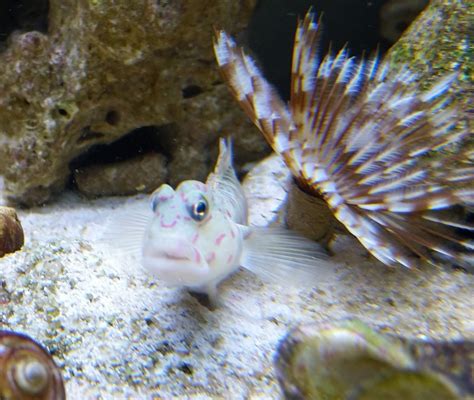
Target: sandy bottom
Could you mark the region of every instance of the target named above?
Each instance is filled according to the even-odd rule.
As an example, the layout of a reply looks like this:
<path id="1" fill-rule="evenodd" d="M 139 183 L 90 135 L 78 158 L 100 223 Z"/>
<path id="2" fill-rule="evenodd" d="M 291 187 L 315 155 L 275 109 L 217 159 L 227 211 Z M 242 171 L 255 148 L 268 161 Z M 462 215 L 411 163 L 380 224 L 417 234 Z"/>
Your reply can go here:
<path id="1" fill-rule="evenodd" d="M 145 272 L 135 258 L 114 254 L 100 239 L 107 221 L 147 200 L 145 196 L 88 200 L 71 193 L 65 193 L 48 206 L 18 211 L 27 238 L 23 250 L 0 259 L 0 278 L 7 301 L 0 310 L 1 328 L 25 332 L 50 349 L 63 372 L 69 399 L 234 398 L 279 398 L 280 392 L 272 366 L 276 345 L 290 327 L 300 323 L 333 321 L 353 316 L 385 331 L 420 338 L 474 338 L 473 276 L 462 271 L 429 267 L 418 270 L 390 269 L 371 259 L 353 237 L 338 237 L 334 245 L 334 268 L 321 280 L 305 288 L 263 283 L 248 271 L 239 271 L 220 285 L 220 306 L 212 312 L 183 289 L 167 287 Z M 249 196 L 251 224 L 263 225 L 274 219 L 284 198 L 287 176 L 278 159 L 272 157 L 255 167 L 244 186 Z"/>

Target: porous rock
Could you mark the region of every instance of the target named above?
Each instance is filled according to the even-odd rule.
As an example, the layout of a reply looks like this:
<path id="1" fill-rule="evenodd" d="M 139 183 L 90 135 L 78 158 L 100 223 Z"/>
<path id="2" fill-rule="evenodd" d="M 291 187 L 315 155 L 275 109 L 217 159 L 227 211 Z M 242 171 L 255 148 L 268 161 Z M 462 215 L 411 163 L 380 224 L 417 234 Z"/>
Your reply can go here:
<path id="1" fill-rule="evenodd" d="M 217 72 L 212 49 L 213 27 L 221 27 L 234 35 L 244 28 L 256 1 L 209 1 L 205 6 L 199 0 L 167 2 L 147 0 L 142 2 L 116 1 L 68 1 L 50 0 L 49 5 L 48 34 L 35 31 L 11 33 L 7 49 L 0 54 L 0 172 L 5 178 L 5 187 L 9 198 L 29 205 L 44 202 L 63 188 L 68 179 L 70 162 L 96 144 L 111 143 L 134 129 L 145 126 L 160 126 L 172 124 L 175 128 L 165 150 L 170 159 L 168 179 L 173 183 L 184 177 L 201 179 L 207 175 L 211 154 L 220 135 L 231 134 L 236 138 L 236 148 L 245 146 L 247 158 L 260 156 L 265 148 L 261 135 L 256 132 L 235 105 Z"/>

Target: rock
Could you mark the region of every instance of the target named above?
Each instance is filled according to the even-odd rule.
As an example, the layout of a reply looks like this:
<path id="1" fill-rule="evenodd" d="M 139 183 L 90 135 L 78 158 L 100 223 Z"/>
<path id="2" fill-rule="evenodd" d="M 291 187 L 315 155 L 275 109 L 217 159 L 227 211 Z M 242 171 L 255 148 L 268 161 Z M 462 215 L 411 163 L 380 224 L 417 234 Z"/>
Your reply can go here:
<path id="1" fill-rule="evenodd" d="M 266 149 L 263 138 L 255 131 L 231 99 L 216 70 L 212 47 L 213 27 L 221 27 L 234 33 L 244 28 L 255 4 L 255 0 L 239 2 L 214 0 L 207 4 L 204 13 L 202 2 L 195 0 L 185 2 L 88 1 L 81 2 L 52 0 L 49 4 L 48 34 L 36 31 L 11 33 L 6 51 L 0 54 L 1 75 L 0 82 L 0 172 L 5 178 L 8 199 L 29 205 L 41 203 L 49 199 L 53 193 L 61 191 L 68 180 L 70 162 L 95 145 L 113 142 L 134 129 L 146 126 L 173 126 L 165 151 L 170 157 L 169 178 L 172 183 L 185 178 L 203 178 L 207 175 L 211 157 L 219 136 L 231 133 L 235 138 L 237 155 L 243 147 L 246 154 L 238 163 L 261 156 Z M 115 185 L 111 182 L 107 192 Z"/>
<path id="2" fill-rule="evenodd" d="M 474 62 L 469 41 L 469 35 L 472 29 L 472 17 L 474 13 L 474 5 L 473 1 L 463 0 L 454 2 L 450 0 L 432 0 L 425 9 L 410 26 L 403 35 L 389 51 L 387 57 L 395 69 L 401 64 L 406 64 L 419 75 L 420 88 L 424 89 L 428 88 L 439 78 L 449 72 L 458 71 L 458 78 L 452 87 L 452 92 L 456 94 L 458 105 L 463 111 L 460 123 L 469 124 L 471 133 L 474 128 L 473 121 L 470 115 L 473 111 L 472 94 L 473 77 L 472 72 Z M 468 140 L 469 146 L 474 146 L 473 134 Z"/>
<path id="3" fill-rule="evenodd" d="M 405 30 L 426 6 L 429 2 L 429 0 L 389 0 L 384 3 L 379 12 L 380 18 L 379 28 L 381 36 L 390 43 L 392 44 L 396 42 Z"/>
<path id="4" fill-rule="evenodd" d="M 141 192 L 149 192 L 154 190 L 165 181 L 167 176 L 166 159 L 162 154 L 153 153 L 149 153 L 129 160 L 111 164 L 103 165 L 94 165 L 74 170 L 73 177 L 79 191 L 88 196 L 101 196 L 119 194 L 133 194 Z"/>
<path id="5" fill-rule="evenodd" d="M 0 257 L 3 257 L 5 254 L 12 253 L 22 248 L 24 241 L 24 235 L 22 226 L 14 209 L 9 207 L 0 206 Z"/>
<path id="6" fill-rule="evenodd" d="M 464 341 L 445 342 L 410 340 L 383 334 L 356 320 L 346 320 L 333 323 L 303 325 L 292 330 L 280 343 L 275 360 L 278 378 L 287 399 L 363 400 L 392 399 L 421 400 L 431 398 L 442 400 L 453 400 L 466 398 L 474 393 L 471 372 L 474 342 Z"/>

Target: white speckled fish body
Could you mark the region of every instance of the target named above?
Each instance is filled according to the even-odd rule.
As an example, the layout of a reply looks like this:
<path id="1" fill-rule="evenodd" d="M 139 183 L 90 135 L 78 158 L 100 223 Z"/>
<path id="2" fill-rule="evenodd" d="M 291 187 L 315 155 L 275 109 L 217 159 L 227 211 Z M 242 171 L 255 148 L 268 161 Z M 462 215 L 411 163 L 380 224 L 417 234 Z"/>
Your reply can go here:
<path id="1" fill-rule="evenodd" d="M 143 248 L 143 264 L 158 277 L 170 284 L 182 285 L 191 287 L 197 290 L 207 291 L 209 285 L 215 285 L 239 267 L 243 240 L 242 235 L 237 225 L 232 219 L 236 214 L 234 210 L 224 204 L 218 204 L 209 185 L 196 181 L 184 181 L 174 190 L 168 185 L 163 185 L 152 194 L 152 205 L 154 216 L 146 230 Z"/>
<path id="2" fill-rule="evenodd" d="M 151 196 L 152 213 L 148 210 L 117 217 L 109 228 L 109 240 L 118 248 L 135 253 L 141 253 L 143 265 L 159 279 L 167 284 L 185 286 L 197 291 L 206 293 L 215 300 L 217 284 L 241 266 L 251 271 L 264 279 L 286 284 L 292 282 L 301 285 L 312 285 L 317 279 L 321 279 L 330 266 L 325 260 L 327 256 L 317 244 L 283 228 L 270 228 L 247 226 L 247 204 L 243 191 L 232 166 L 231 142 L 221 139 L 219 156 L 217 164 L 205 183 L 190 180 L 181 183 L 175 190 L 167 184 L 160 186 Z"/>

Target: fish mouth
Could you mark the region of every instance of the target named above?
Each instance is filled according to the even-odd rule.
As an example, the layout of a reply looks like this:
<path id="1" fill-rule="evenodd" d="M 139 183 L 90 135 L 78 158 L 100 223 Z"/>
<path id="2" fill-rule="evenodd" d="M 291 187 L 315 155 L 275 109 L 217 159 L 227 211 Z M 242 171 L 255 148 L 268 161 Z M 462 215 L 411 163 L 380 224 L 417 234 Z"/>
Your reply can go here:
<path id="1" fill-rule="evenodd" d="M 179 261 L 187 261 L 192 262 L 192 260 L 187 256 L 180 254 L 176 254 L 171 251 L 162 251 L 158 256 L 158 258 L 162 258 L 170 260 Z"/>
<path id="2" fill-rule="evenodd" d="M 199 250 L 189 242 L 179 239 L 168 238 L 163 240 L 150 242 L 150 243 L 145 242 L 143 249 L 143 255 L 142 262 L 144 267 L 160 279 L 172 285 L 179 285 L 192 286 L 204 282 L 209 273 L 209 268 L 207 263 Z"/>

